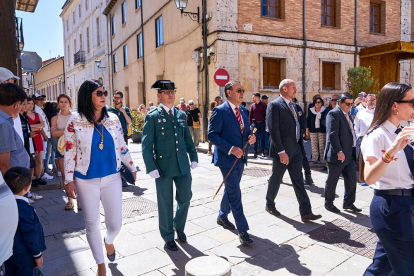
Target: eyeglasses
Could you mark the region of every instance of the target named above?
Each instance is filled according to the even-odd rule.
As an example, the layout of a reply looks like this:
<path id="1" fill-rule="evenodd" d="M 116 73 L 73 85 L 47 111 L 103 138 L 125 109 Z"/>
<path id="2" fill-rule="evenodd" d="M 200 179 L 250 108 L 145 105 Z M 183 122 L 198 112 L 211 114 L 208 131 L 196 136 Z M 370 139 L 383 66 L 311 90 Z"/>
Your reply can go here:
<path id="1" fill-rule="evenodd" d="M 174 90 L 161 90 L 160 93 L 169 94 L 176 94 L 176 91 Z"/>
<path id="2" fill-rule="evenodd" d="M 45 101 L 45 99 L 43 98 L 36 98 L 37 101 Z"/>
<path id="3" fill-rule="evenodd" d="M 349 107 L 353 105 L 353 103 L 344 103 L 345 105 Z"/>
<path id="4" fill-rule="evenodd" d="M 108 92 L 106 90 L 104 91 L 99 90 L 92 93 L 97 93 L 95 94 L 99 97 L 102 97 L 104 95 L 106 98 L 108 96 Z"/>
<path id="5" fill-rule="evenodd" d="M 368 102 L 373 102 L 377 100 L 375 99 L 371 99 L 373 100 L 368 100 Z"/>
<path id="6" fill-rule="evenodd" d="M 409 103 L 413 104 L 413 108 L 414 106 L 414 100 L 401 100 L 397 101 L 394 102 L 398 103 Z"/>
<path id="7" fill-rule="evenodd" d="M 240 88 L 235 91 L 238 93 L 245 93 L 245 90 L 244 89 L 240 89 Z"/>
<path id="8" fill-rule="evenodd" d="M 121 100 L 123 98 L 119 97 L 114 97 L 115 100 Z"/>

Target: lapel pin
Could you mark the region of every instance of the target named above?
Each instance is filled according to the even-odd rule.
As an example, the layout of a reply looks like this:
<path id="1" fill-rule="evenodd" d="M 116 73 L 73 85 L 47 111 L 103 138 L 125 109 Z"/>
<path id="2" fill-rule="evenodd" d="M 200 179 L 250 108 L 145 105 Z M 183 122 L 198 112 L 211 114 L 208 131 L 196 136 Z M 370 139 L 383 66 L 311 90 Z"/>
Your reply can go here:
<path id="1" fill-rule="evenodd" d="M 166 120 L 167 119 L 163 118 L 163 122 L 166 122 Z"/>

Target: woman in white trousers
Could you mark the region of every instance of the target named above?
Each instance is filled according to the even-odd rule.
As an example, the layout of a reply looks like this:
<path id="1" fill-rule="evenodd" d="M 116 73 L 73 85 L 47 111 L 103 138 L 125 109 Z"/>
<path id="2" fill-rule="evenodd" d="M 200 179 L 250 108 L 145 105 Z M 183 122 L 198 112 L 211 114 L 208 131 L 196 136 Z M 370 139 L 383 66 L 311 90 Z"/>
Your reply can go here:
<path id="1" fill-rule="evenodd" d="M 106 233 L 104 239 L 108 260 L 115 261 L 115 248 L 113 243 L 122 226 L 122 188 L 120 172 L 121 168 L 121 161 L 136 177 L 136 169 L 125 142 L 121 124 L 117 116 L 107 112 L 105 105 L 107 94 L 101 83 L 95 80 L 87 80 L 81 86 L 78 93 L 78 113 L 71 116 L 65 130 L 65 153 L 64 157 L 65 175 L 65 189 L 67 194 L 74 199 L 78 197 L 83 208 L 86 227 L 86 236 L 94 257 L 98 266 L 98 276 L 106 275 L 100 228 L 100 201 L 104 207 L 105 215 Z"/>

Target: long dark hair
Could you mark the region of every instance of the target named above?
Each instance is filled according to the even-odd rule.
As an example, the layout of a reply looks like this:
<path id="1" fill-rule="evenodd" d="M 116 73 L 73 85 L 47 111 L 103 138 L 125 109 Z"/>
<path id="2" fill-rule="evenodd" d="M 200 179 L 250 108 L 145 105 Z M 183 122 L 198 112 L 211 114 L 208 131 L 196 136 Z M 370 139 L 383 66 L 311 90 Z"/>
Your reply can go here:
<path id="1" fill-rule="evenodd" d="M 49 122 L 49 125 L 51 122 L 51 118 L 55 116 L 59 113 L 60 110 L 57 103 L 55 102 L 48 102 L 45 104 L 44 111 L 46 116 Z"/>
<path id="2" fill-rule="evenodd" d="M 78 113 L 86 118 L 89 122 L 94 123 L 95 121 L 94 113 L 96 109 L 92 102 L 92 92 L 99 88 L 103 86 L 98 80 L 87 80 L 82 83 L 79 89 L 78 94 Z M 96 121 L 101 122 L 105 117 L 109 117 L 108 116 L 107 110 L 105 106 L 102 110 L 101 117 Z"/>
<path id="3" fill-rule="evenodd" d="M 408 91 L 412 89 L 410 85 L 394 82 L 392 82 L 387 84 L 383 87 L 378 95 L 373 121 L 371 125 L 369 130 L 370 130 L 379 125 L 383 123 L 389 118 L 392 113 L 392 107 L 395 102 L 403 99 Z"/>

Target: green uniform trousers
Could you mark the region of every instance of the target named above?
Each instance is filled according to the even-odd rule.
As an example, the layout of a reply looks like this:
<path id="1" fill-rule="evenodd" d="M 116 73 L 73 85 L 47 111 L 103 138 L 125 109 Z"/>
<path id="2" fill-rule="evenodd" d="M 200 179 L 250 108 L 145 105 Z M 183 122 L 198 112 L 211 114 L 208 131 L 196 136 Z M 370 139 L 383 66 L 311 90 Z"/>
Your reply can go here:
<path id="1" fill-rule="evenodd" d="M 159 227 L 161 235 L 165 242 L 174 241 L 174 228 L 180 232 L 184 231 L 186 221 L 191 199 L 192 198 L 191 185 L 192 180 L 191 173 L 181 176 L 158 178 L 156 180 L 157 199 L 158 203 Z M 177 205 L 175 217 L 173 219 L 173 181 L 175 182 L 176 190 L 176 197 Z"/>

